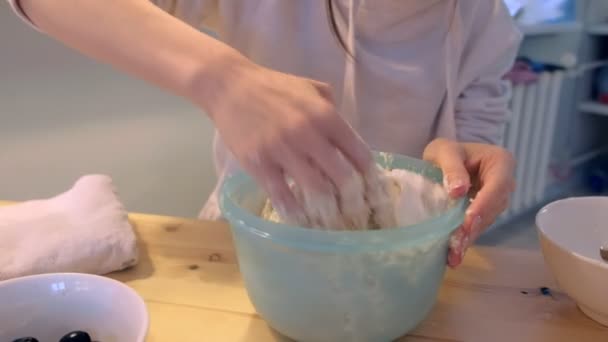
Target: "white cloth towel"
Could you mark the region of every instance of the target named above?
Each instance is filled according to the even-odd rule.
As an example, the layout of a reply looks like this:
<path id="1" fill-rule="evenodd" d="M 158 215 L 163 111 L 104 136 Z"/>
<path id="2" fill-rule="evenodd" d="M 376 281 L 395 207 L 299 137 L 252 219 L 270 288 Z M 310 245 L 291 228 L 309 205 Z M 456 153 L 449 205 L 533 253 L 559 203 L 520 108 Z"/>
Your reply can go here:
<path id="1" fill-rule="evenodd" d="M 135 234 L 128 220 L 127 212 L 117 196 L 111 178 L 101 175 L 88 175 L 78 180 L 70 190 L 51 199 L 31 201 L 0 208 L 0 281 L 17 277 L 36 274 L 58 272 L 74 272 L 98 274 L 105 274 L 135 265 L 138 260 L 138 253 Z"/>

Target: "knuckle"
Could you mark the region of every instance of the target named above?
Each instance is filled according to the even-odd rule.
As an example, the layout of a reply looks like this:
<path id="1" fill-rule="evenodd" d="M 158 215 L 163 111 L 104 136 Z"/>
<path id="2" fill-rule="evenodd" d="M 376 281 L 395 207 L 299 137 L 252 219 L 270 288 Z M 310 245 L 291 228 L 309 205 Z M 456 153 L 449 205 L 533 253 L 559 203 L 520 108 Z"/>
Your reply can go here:
<path id="1" fill-rule="evenodd" d="M 298 144 L 302 144 L 307 145 L 313 143 L 313 134 L 310 133 L 316 131 L 316 129 L 313 123 L 309 120 L 303 119 L 288 132 L 284 132 L 282 139 L 283 144 L 291 143 Z"/>
<path id="2" fill-rule="evenodd" d="M 317 122 L 324 124 L 329 124 L 335 122 L 336 115 L 334 106 L 330 102 L 326 101 L 320 101 L 314 108 L 313 112 L 313 116 Z"/>
<path id="3" fill-rule="evenodd" d="M 424 158 L 436 163 L 439 161 L 437 160 L 442 158 L 439 156 L 443 153 L 446 147 L 451 145 L 452 141 L 446 138 L 440 137 L 432 140 L 425 148 L 423 154 Z"/>
<path id="4" fill-rule="evenodd" d="M 333 91 L 332 87 L 329 84 L 321 82 L 318 82 L 314 85 L 316 85 L 317 89 L 325 94 L 331 94 Z"/>
<path id="5" fill-rule="evenodd" d="M 449 145 L 451 141 L 445 138 L 437 138 L 432 141 L 428 145 L 426 149 L 430 152 L 433 152 L 433 154 L 436 154 L 442 149 Z"/>

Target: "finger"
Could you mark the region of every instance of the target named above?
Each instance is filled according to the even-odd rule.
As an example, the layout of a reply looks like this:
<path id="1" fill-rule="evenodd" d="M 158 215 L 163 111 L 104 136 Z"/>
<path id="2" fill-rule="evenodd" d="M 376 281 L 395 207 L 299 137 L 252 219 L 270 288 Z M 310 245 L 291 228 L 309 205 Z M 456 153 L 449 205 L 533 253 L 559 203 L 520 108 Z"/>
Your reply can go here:
<path id="1" fill-rule="evenodd" d="M 334 98 L 333 91 L 331 87 L 331 86 L 326 83 L 321 82 L 313 80 L 310 80 L 310 81 L 322 97 L 333 104 L 334 103 Z"/>
<path id="2" fill-rule="evenodd" d="M 491 226 L 495 222 L 502 212 L 508 208 L 509 202 L 508 198 L 506 198 L 497 201 L 500 203 L 494 211 L 496 214 L 490 216 L 486 216 L 482 219 L 481 217 L 477 217 L 478 222 L 472 224 L 470 229 L 470 243 L 473 244 L 487 228 Z"/>
<path id="3" fill-rule="evenodd" d="M 467 162 L 468 172 L 478 174 L 476 185 L 477 188 L 476 195 L 468 211 L 468 217 L 481 217 L 483 222 L 481 223 L 482 230 L 493 223 L 496 219 L 508 206 L 510 195 L 514 190 L 515 186 L 515 182 L 513 177 L 515 165 L 515 161 L 512 155 L 507 151 L 498 147 L 488 150 L 488 146 L 479 144 L 464 144 L 468 151 L 469 155 L 479 157 Z M 482 232 L 475 232 L 478 234 Z"/>
<path id="4" fill-rule="evenodd" d="M 471 183 L 469 174 L 465 166 L 465 162 L 466 158 L 464 150 L 459 143 L 443 139 L 437 139 L 428 146 L 424 153 L 424 159 L 433 163 L 442 169 L 444 176 L 444 185 L 447 191 L 452 198 L 458 198 L 463 196 L 468 192 Z"/>
<path id="5" fill-rule="evenodd" d="M 510 193 L 514 190 L 513 171 L 514 162 L 508 153 L 498 150 L 491 154 L 490 158 L 477 160 L 475 163 L 467 163 L 470 172 L 474 172 L 479 174 L 478 184 L 479 190 L 471 205 L 467 211 L 461 231 L 453 236 L 452 240 L 461 242 L 459 243 L 452 243 L 448 263 L 453 267 L 461 262 L 468 248 L 472 245 L 488 226 L 490 226 L 503 211 L 508 207 Z"/>
<path id="6" fill-rule="evenodd" d="M 466 251 L 490 225 L 494 223 L 498 216 L 508 207 L 509 199 L 509 195 L 512 190 L 512 177 L 509 171 L 510 167 L 504 167 L 503 163 L 497 163 L 487 164 L 481 170 L 480 174 L 482 178 L 479 183 L 482 185 L 473 202 L 467 211 L 462 229 L 463 238 L 466 242 L 451 251 L 452 255 L 450 260 L 457 263 L 463 260 L 459 257 L 465 255 Z"/>
<path id="7" fill-rule="evenodd" d="M 299 144 L 293 143 L 301 154 L 305 154 L 328 178 L 337 188 L 342 187 L 349 179 L 353 177 L 356 171 L 352 164 L 343 156 L 340 153 L 336 147 L 316 131 L 310 130 L 305 137 L 301 138 Z"/>
<path id="8" fill-rule="evenodd" d="M 495 222 L 498 217 L 508 206 L 509 199 L 505 192 L 499 193 L 492 189 L 493 187 L 488 186 L 482 188 L 474 200 L 466 214 L 465 229 L 469 235 L 471 244 L 478 239 L 481 234 L 490 226 Z"/>
<path id="9" fill-rule="evenodd" d="M 461 264 L 467 251 L 474 243 L 482 230 L 481 227 L 483 225 L 481 217 L 466 217 L 465 222 L 451 238 L 450 243 L 450 249 L 448 257 L 448 265 L 452 267 L 456 267 Z"/>
<path id="10" fill-rule="evenodd" d="M 467 250 L 472 246 L 482 231 L 482 227 L 484 224 L 481 217 L 467 215 L 463 224 L 452 236 L 450 240 L 450 250 L 448 258 L 448 265 L 455 267 L 459 265 L 463 260 Z"/>
<path id="11" fill-rule="evenodd" d="M 328 188 L 334 189 L 337 195 L 336 200 L 342 219 L 341 224 L 348 229 L 359 229 L 367 226 L 370 212 L 370 209 L 365 199 L 365 185 L 362 176 L 358 173 L 350 162 L 332 145 L 326 140 L 317 139 L 311 145 L 319 144 L 312 151 L 317 150 L 321 152 L 309 155 L 310 159 L 317 165 L 328 178 L 332 182 Z"/>
<path id="12" fill-rule="evenodd" d="M 260 163 L 258 167 L 254 167 L 251 171 L 253 177 L 260 183 L 267 193 L 273 206 L 284 220 L 291 224 L 304 225 L 307 221 L 302 209 L 296 200 L 294 195 L 287 182 L 284 172 L 278 165 L 271 163 Z"/>
<path id="13" fill-rule="evenodd" d="M 464 228 L 464 226 L 462 226 L 454 232 L 451 237 L 449 243 L 449 249 L 447 262 L 449 267 L 455 267 L 459 266 L 462 262 L 466 250 L 465 245 L 467 245 L 469 240 L 468 234 Z"/>
<path id="14" fill-rule="evenodd" d="M 342 219 L 340 223 L 348 229 L 359 229 L 367 226 L 370 213 L 370 209 L 365 199 L 365 185 L 361 174 L 357 172 L 352 164 L 328 141 L 319 135 L 313 134 L 314 138 L 304 145 L 298 145 L 306 148 L 312 163 L 316 164 L 332 183 L 325 188 L 334 189 L 337 193 L 336 202 L 338 206 Z M 325 203 L 329 208 L 333 208 L 334 203 Z"/>
<path id="15" fill-rule="evenodd" d="M 367 170 L 372 162 L 372 157 L 370 149 L 364 141 L 344 119 L 338 115 L 335 110 L 335 105 L 333 92 L 332 88 L 328 84 L 313 80 L 309 80 L 323 98 L 327 101 L 326 106 L 321 112 L 321 119 L 318 123 L 322 134 L 328 137 L 329 142 L 336 147 L 344 156 L 348 158 L 351 162 L 361 173 Z"/>
<path id="16" fill-rule="evenodd" d="M 365 173 L 373 162 L 372 154 L 369 147 L 359 135 L 355 132 L 353 128 L 336 113 L 336 114 L 326 116 L 323 122 L 320 123 L 321 134 L 325 136 L 352 164 L 360 173 Z"/>
<path id="17" fill-rule="evenodd" d="M 309 158 L 296 147 L 295 149 L 282 145 L 280 146 L 276 146 L 273 152 L 272 158 L 275 164 L 279 165 L 286 175 L 292 178 L 295 183 L 303 190 L 310 191 L 321 194 L 330 192 L 332 190 L 327 187 L 327 181 L 324 176 L 315 164 L 309 162 Z"/>
<path id="18" fill-rule="evenodd" d="M 290 150 L 286 148 L 280 153 L 278 157 L 281 161 L 285 174 L 292 178 L 298 187 L 296 197 L 296 199 L 305 212 L 309 224 L 315 228 L 324 228 L 341 229 L 345 226 L 341 219 L 337 196 L 333 186 L 328 179 L 321 171 L 314 162 L 299 152 Z"/>
<path id="19" fill-rule="evenodd" d="M 482 185 L 479 191 L 473 200 L 467 212 L 468 216 L 474 217 L 478 216 L 483 218 L 484 223 L 491 224 L 504 210 L 512 191 L 514 182 L 507 168 L 496 167 L 483 171 L 480 175 L 480 182 Z"/>

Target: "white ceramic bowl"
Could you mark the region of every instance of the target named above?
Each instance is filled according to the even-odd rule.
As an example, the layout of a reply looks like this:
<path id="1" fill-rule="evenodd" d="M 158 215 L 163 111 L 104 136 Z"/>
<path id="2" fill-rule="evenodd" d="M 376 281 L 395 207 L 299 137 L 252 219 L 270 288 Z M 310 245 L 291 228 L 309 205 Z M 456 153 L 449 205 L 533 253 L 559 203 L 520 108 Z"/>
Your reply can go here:
<path id="1" fill-rule="evenodd" d="M 95 341 L 106 342 L 144 342 L 147 333 L 149 321 L 145 303 L 135 291 L 120 282 L 105 277 L 83 274 L 61 273 L 31 276 L 0 282 L 0 341 L 12 341 L 17 338 L 29 336 L 37 338 L 42 342 L 47 341 L 51 342 L 59 341 L 62 336 L 74 330 L 87 331 Z"/>
<path id="2" fill-rule="evenodd" d="M 557 201 L 546 206 L 539 213 L 536 219 L 541 245 L 545 260 L 555 277 L 559 287 L 575 300 L 581 310 L 592 319 L 604 325 L 608 326 L 608 263 L 603 261 L 599 253 L 599 248 L 602 243 L 608 243 L 608 197 L 580 197 Z"/>

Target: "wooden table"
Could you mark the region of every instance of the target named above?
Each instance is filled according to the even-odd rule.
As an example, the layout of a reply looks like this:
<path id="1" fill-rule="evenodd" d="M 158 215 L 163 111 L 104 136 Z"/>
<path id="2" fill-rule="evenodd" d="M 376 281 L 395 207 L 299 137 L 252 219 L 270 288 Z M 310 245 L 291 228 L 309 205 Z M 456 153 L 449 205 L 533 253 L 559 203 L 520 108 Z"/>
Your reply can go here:
<path id="1" fill-rule="evenodd" d="M 239 341 L 246 342 L 285 341 L 282 337 L 272 331 L 256 313 L 246 294 L 238 268 L 229 228 L 223 224 L 152 215 L 132 214 L 130 218 L 140 242 L 140 262 L 134 269 L 108 275 L 132 286 L 145 300 L 152 318 L 148 342 L 226 342 Z M 456 270 L 448 271 L 433 312 L 410 336 L 404 337 L 401 341 L 473 342 L 530 341 L 539 342 L 608 341 L 608 329 L 592 321 L 582 314 L 568 297 L 558 290 L 539 252 L 477 247 L 468 253 L 463 265 Z M 539 292 L 540 287 L 550 287 L 550 297 Z M 0 206 L 13 203 L 0 201 Z"/>
<path id="2" fill-rule="evenodd" d="M 274 333 L 256 313 L 246 294 L 238 268 L 229 228 L 224 224 L 148 215 L 134 214 L 130 216 L 140 240 L 141 260 L 138 266 L 130 270 L 112 274 L 111 277 L 125 282 L 139 292 L 147 302 L 151 316 L 151 326 L 148 340 L 152 342 L 185 341 L 282 341 L 281 337 Z M 449 271 L 443 284 L 434 311 L 405 341 L 586 341 L 608 341 L 608 329 L 592 321 L 582 314 L 568 297 L 558 290 L 539 253 L 499 248 L 474 248 L 467 256 L 463 266 L 454 271 Z M 550 287 L 552 295 L 548 296 L 540 293 L 540 287 Z"/>

